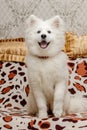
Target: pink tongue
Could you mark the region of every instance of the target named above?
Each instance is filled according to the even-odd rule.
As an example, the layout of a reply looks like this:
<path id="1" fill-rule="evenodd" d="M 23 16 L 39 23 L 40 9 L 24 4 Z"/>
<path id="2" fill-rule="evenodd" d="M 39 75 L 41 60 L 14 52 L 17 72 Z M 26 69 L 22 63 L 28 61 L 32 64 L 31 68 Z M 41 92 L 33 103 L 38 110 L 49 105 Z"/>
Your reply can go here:
<path id="1" fill-rule="evenodd" d="M 47 43 L 44 41 L 42 41 L 40 46 L 42 47 L 40 48 L 46 48 L 47 47 Z"/>

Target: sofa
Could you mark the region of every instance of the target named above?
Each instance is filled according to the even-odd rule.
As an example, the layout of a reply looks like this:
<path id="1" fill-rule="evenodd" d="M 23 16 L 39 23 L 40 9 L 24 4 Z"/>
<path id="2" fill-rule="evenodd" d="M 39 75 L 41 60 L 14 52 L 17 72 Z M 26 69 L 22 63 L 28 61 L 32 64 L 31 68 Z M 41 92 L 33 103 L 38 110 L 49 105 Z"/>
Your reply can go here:
<path id="1" fill-rule="evenodd" d="M 33 115 L 29 115 L 28 112 L 28 105 L 29 107 L 28 99 L 30 88 L 28 80 L 28 76 L 27 67 L 25 61 L 25 57 L 27 53 L 27 50 L 26 45 L 23 38 L 19 38 L 15 39 L 6 39 L 0 40 L 0 130 L 51 130 L 86 130 L 87 128 L 87 112 L 70 114 L 59 118 L 53 116 L 50 112 L 48 118 L 41 119 Z M 87 98 L 87 37 L 86 35 L 82 36 L 77 36 L 76 34 L 68 32 L 67 34 L 66 32 L 66 43 L 64 48 L 63 49 L 67 54 L 69 58 L 67 62 L 69 73 L 68 91 L 71 96 L 75 96 L 78 92 L 83 98 Z"/>

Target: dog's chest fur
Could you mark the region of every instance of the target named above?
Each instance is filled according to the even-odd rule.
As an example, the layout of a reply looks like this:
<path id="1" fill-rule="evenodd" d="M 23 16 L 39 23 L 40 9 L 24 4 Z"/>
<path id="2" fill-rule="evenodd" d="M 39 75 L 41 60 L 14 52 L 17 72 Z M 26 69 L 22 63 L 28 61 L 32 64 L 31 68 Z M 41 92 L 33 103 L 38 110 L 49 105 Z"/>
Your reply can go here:
<path id="1" fill-rule="evenodd" d="M 63 54 L 60 54 L 60 55 L 54 58 L 46 59 L 39 59 L 30 57 L 29 64 L 29 78 L 31 83 L 31 87 L 35 87 L 32 89 L 34 90 L 38 89 L 41 90 L 44 94 L 49 103 L 52 99 L 53 101 L 54 90 L 55 92 L 55 86 L 61 78 L 61 76 L 63 76 L 65 75 L 60 73 L 64 73 L 63 69 L 64 67 L 62 65 L 64 64 L 61 65 L 61 61 L 62 63 L 63 61 Z"/>

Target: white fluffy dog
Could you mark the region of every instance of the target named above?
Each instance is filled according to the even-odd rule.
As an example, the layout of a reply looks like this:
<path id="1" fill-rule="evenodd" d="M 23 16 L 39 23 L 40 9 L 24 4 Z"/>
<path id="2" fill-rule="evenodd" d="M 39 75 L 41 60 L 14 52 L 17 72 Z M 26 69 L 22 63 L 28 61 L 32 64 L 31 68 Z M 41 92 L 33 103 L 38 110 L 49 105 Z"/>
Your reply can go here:
<path id="1" fill-rule="evenodd" d="M 48 109 L 52 110 L 53 114 L 56 116 L 60 117 L 64 112 L 64 101 L 67 85 L 68 76 L 67 61 L 67 57 L 65 53 L 62 50 L 64 46 L 65 40 L 65 35 L 64 24 L 62 20 L 59 16 L 57 16 L 48 20 L 44 21 L 40 19 L 35 16 L 31 15 L 27 21 L 26 22 L 26 32 L 25 37 L 29 52 L 28 51 L 27 61 L 26 59 L 27 62 L 29 74 L 30 89 L 29 100 L 29 113 L 34 114 L 38 114 L 39 117 L 43 118 L 48 116 L 47 113 Z"/>
<path id="2" fill-rule="evenodd" d="M 26 58 L 29 74 L 30 91 L 29 98 L 29 109 L 28 109 L 30 114 L 38 114 L 39 117 L 44 118 L 48 116 L 47 113 L 49 109 L 52 111 L 55 116 L 59 117 L 66 113 L 69 114 L 77 112 L 82 112 L 87 111 L 87 102 L 86 98 L 82 98 L 82 96 L 77 94 L 76 96 L 70 96 L 67 92 L 68 73 L 67 64 L 67 57 L 65 53 L 62 50 L 64 46 L 65 41 L 65 37 L 64 24 L 62 20 L 59 16 L 57 16 L 48 20 L 44 21 L 32 15 L 29 18 L 26 22 L 26 29 L 25 38 L 28 48 L 28 54 Z"/>

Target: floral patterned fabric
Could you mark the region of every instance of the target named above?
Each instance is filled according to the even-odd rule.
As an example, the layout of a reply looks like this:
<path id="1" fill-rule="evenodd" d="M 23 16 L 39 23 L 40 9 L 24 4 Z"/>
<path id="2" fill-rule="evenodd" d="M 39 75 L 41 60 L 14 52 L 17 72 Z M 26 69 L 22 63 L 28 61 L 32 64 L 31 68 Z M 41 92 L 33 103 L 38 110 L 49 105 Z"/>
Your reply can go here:
<path id="1" fill-rule="evenodd" d="M 0 130 L 10 130 L 8 129 L 17 130 L 81 130 L 86 130 L 87 128 L 87 113 L 75 113 L 71 115 L 68 115 L 64 117 L 59 118 L 52 115 L 49 115 L 49 118 L 41 119 L 32 115 L 28 115 L 28 104 L 29 106 L 28 100 L 29 90 L 30 92 L 27 74 L 27 68 L 25 64 L 24 63 L 14 62 L 0 62 Z M 78 58 L 74 60 L 69 60 L 68 63 L 70 76 L 69 77 L 69 83 L 68 88 L 69 92 L 71 95 L 75 95 L 78 93 L 80 93 L 85 96 L 86 99 L 87 97 L 87 59 L 85 58 Z"/>

